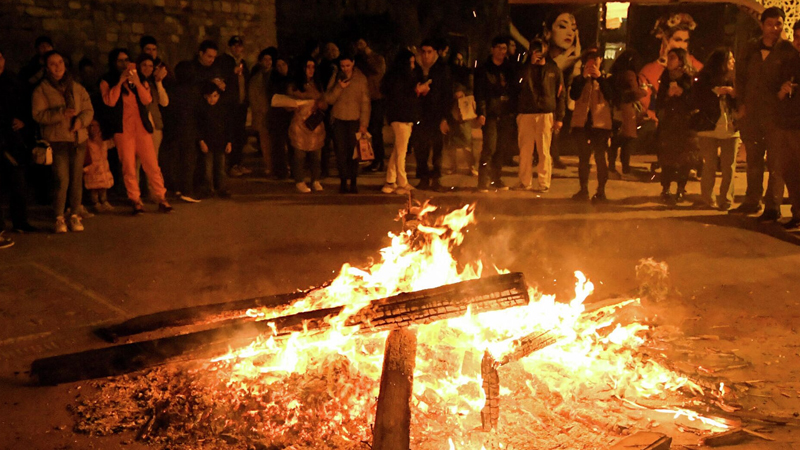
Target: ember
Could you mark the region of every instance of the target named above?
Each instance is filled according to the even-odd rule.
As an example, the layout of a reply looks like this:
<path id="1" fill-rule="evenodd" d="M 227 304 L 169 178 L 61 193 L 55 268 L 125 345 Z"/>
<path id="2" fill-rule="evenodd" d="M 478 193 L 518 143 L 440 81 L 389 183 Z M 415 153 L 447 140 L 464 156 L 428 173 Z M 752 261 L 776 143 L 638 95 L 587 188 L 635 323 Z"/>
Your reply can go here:
<path id="1" fill-rule="evenodd" d="M 159 368 L 141 374 L 96 382 L 97 392 L 79 398 L 73 409 L 77 420 L 76 430 L 99 435 L 134 429 L 139 439 L 180 448 L 308 448 L 337 450 L 371 448 L 386 332 L 371 320 L 356 320 L 375 299 L 481 278 L 485 269 L 480 262 L 463 265 L 454 259 L 452 250 L 463 242 L 466 227 L 475 222 L 471 205 L 434 219 L 435 208 L 426 204 L 414 211 L 421 223 L 413 230 L 390 236 L 392 244 L 381 251 L 381 260 L 363 270 L 345 265 L 336 279 L 285 309 L 257 308 L 249 312 L 254 319 L 272 325 L 278 317 L 310 310 L 346 305 L 337 316 L 325 320 L 329 326 L 312 334 L 308 328 L 283 336 L 274 324 L 272 335 L 207 362 Z M 530 303 L 495 311 L 475 312 L 426 324 L 412 323 L 409 328 L 418 335 L 411 410 L 411 446 L 416 449 L 466 449 L 603 448 L 619 437 L 682 416 L 694 428 L 706 433 L 728 429 L 725 423 L 704 418 L 682 406 L 689 403 L 686 395 L 710 395 L 697 383 L 659 363 L 645 348 L 654 331 L 647 325 L 617 320 L 616 312 L 641 305 L 638 300 L 620 300 L 598 306 L 583 304 L 593 291 L 593 284 L 578 272 L 574 299 L 565 304 L 529 288 Z M 712 394 L 720 402 L 727 387 Z"/>

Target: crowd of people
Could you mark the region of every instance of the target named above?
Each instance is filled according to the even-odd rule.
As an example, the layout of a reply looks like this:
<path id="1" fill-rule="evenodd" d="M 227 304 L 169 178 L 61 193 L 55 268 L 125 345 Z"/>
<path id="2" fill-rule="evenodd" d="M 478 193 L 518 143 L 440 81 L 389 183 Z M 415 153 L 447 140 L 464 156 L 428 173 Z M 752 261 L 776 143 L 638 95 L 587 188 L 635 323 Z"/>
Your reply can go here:
<path id="1" fill-rule="evenodd" d="M 446 145 L 466 147 L 478 192 L 509 190 L 501 178 L 503 165 L 519 166 L 515 190 L 547 193 L 567 135 L 575 142 L 579 160 L 577 201 L 605 202 L 607 180 L 621 177 L 615 165 L 619 155 L 622 174 L 631 172 L 630 157 L 643 123 L 655 124 L 663 202 L 683 202 L 691 171 L 701 174 L 701 195 L 695 206 L 758 216 L 762 221 L 778 221 L 785 185 L 792 204 L 792 218 L 783 225 L 789 229 L 800 228 L 800 101 L 795 93 L 800 74 L 800 26 L 794 25 L 794 42 L 782 39 L 785 12 L 773 6 L 761 15 L 762 34 L 737 55 L 725 47 L 714 51 L 703 65 L 690 54 L 687 44 L 695 23 L 688 14 L 672 14 L 657 23 L 657 35 L 662 41 L 661 58 L 642 67 L 636 50 L 628 48 L 608 63 L 600 46 L 579 47 L 575 17 L 563 11 L 546 20 L 544 36 L 533 40 L 503 35 L 492 39 L 489 58 L 471 70 L 462 52 L 451 52 L 445 41 L 428 39 L 416 47 L 399 49 L 390 64 L 362 38 L 342 52 L 334 43 L 312 45 L 292 59 L 270 46 L 259 53 L 255 67 L 248 68 L 241 36 L 230 37 L 224 53 L 213 40 L 202 41 L 194 57 L 171 67 L 159 57 L 158 41 L 149 35 L 140 39 L 138 56 L 120 47 L 109 52 L 107 72 L 101 77 L 93 62 L 84 58 L 75 69 L 47 36 L 35 40 L 36 54 L 17 76 L 8 72 L 0 49 L 0 145 L 2 149 L 2 184 L 8 192 L 12 228 L 19 232 L 37 231 L 26 219 L 29 196 L 52 203 L 55 233 L 82 231 L 84 217 L 113 210 L 107 193 L 121 178 L 133 215 L 141 214 L 149 197 L 163 214 L 173 211 L 169 200 L 195 203 L 212 196 L 229 198 L 228 179 L 252 173 L 242 158 L 251 127 L 268 177 L 293 180 L 299 193 L 321 192 L 333 158 L 342 193 L 358 193 L 359 147 L 366 139 L 376 158 L 362 170 L 385 173 L 384 194 L 405 194 L 414 189 L 443 191 L 443 150 Z M 734 172 L 741 141 L 747 153 L 747 188 L 745 201 L 734 210 Z M 471 127 L 481 127 L 483 143 L 478 153 L 472 151 Z M 406 155 L 416 158 L 416 187 L 408 181 Z M 598 189 L 591 195 L 589 183 L 592 156 L 596 167 Z M 383 130 L 387 124 L 392 130 L 393 144 L 387 159 Z M 723 173 L 719 193 L 713 196 L 717 168 Z M 762 192 L 765 163 L 770 173 L 766 195 Z M 14 243 L 0 234 L 0 248 Z M 90 208 L 84 207 L 84 191 L 89 192 Z M 0 226 L 6 228 L 0 207 Z"/>

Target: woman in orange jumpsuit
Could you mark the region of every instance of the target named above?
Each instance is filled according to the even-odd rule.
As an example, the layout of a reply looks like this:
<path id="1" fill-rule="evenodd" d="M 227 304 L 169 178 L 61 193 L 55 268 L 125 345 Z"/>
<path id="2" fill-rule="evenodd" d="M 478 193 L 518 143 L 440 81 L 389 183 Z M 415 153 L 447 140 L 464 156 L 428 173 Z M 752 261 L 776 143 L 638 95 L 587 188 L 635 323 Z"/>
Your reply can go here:
<path id="1" fill-rule="evenodd" d="M 147 176 L 150 192 L 159 203 L 159 212 L 171 212 L 172 208 L 167 201 L 163 178 L 158 162 L 152 139 L 152 124 L 148 117 L 148 111 L 146 107 L 152 100 L 148 83 L 141 81 L 134 64 L 130 62 L 129 54 L 123 49 L 114 49 L 109 55 L 109 65 L 111 70 L 103 78 L 100 84 L 101 93 L 105 104 L 109 107 L 107 121 L 110 131 L 114 133 L 114 139 L 122 165 L 124 181 L 129 199 L 132 203 L 134 214 L 141 214 L 144 210 L 141 199 L 137 176 L 136 158 L 138 157 Z"/>

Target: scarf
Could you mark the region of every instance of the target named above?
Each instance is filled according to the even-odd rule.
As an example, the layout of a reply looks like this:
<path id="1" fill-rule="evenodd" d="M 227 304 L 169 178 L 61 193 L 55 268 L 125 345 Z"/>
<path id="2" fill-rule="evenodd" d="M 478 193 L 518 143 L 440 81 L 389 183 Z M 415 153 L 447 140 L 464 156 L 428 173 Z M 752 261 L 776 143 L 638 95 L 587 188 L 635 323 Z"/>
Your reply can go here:
<path id="1" fill-rule="evenodd" d="M 75 104 L 73 82 L 72 76 L 66 71 L 60 80 L 54 79 L 49 71 L 45 75 L 47 81 L 64 97 L 66 108 L 75 109 Z"/>

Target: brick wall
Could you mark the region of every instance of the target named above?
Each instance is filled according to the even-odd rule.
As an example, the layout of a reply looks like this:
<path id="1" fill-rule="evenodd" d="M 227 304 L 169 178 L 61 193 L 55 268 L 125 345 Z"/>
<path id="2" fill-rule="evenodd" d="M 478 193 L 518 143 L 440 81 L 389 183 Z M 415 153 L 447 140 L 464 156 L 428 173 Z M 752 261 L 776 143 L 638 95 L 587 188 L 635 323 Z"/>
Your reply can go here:
<path id="1" fill-rule="evenodd" d="M 224 49 L 230 36 L 238 34 L 244 37 L 248 59 L 252 62 L 262 48 L 277 44 L 275 0 L 13 0 L 2 0 L 0 4 L 0 48 L 4 53 L 10 69 L 17 70 L 34 54 L 33 43 L 37 36 L 44 34 L 52 38 L 57 49 L 66 52 L 75 65 L 84 56 L 91 58 L 101 71 L 105 71 L 107 52 L 116 46 L 130 49 L 135 57 L 139 52 L 138 43 L 141 36 L 147 34 L 155 36 L 158 41 L 162 57 L 171 65 L 193 56 L 199 42 L 205 39 L 214 39 Z"/>

